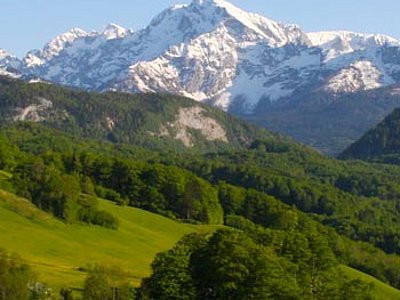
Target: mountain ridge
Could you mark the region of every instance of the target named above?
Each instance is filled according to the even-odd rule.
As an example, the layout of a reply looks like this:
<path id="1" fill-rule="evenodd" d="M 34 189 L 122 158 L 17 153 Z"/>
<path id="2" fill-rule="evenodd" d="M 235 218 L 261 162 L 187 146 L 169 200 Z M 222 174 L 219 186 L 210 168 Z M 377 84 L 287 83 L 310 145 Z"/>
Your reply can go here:
<path id="1" fill-rule="evenodd" d="M 219 110 L 183 97 L 164 94 L 139 94 L 135 95 L 112 92 L 99 94 L 73 90 L 44 83 L 28 83 L 18 80 L 0 76 L 0 98 L 3 104 L 0 110 L 1 126 L 22 121 L 37 123 L 43 123 L 48 126 L 84 137 L 91 137 L 118 143 L 128 143 L 166 150 L 177 151 L 178 149 L 190 151 L 209 151 L 218 149 L 241 148 L 249 146 L 254 140 L 272 137 L 287 139 L 263 129 L 257 127 Z"/>
<path id="2" fill-rule="evenodd" d="M 142 30 L 134 31 L 112 24 L 102 31 L 89 33 L 76 29 L 61 35 L 52 40 L 42 50 L 32 51 L 23 59 L 13 63 L 0 59 L 0 70 L 2 74 L 35 81 L 45 81 L 96 92 L 119 91 L 133 93 L 169 93 L 184 96 L 222 109 L 251 120 L 258 120 L 262 113 L 264 118 L 257 123 L 264 126 L 272 118 L 277 120 L 272 129 L 287 134 L 284 123 L 288 120 L 278 117 L 277 110 L 288 110 L 299 102 L 304 101 L 303 108 L 309 105 L 308 99 L 313 99 L 316 93 L 320 99 L 327 93 L 327 99 L 343 98 L 353 94 L 355 98 L 364 91 L 373 91 L 400 83 L 400 42 L 390 36 L 363 34 L 343 31 L 306 33 L 299 26 L 276 22 L 260 15 L 246 12 L 223 0 L 195 0 L 188 4 L 176 5 L 161 12 Z M 339 130 L 328 133 L 332 138 L 326 142 L 324 137 L 316 144 L 325 144 L 317 149 L 324 149 L 342 134 Z M 380 115 L 360 117 L 370 128 L 379 121 Z M 348 141 L 338 151 L 341 151 L 364 132 L 358 131 L 356 135 L 347 135 L 343 138 Z M 302 143 L 314 138 L 311 130 L 305 129 L 300 133 Z M 298 110 L 295 119 L 303 119 L 310 113 L 310 109 Z M 334 114 L 326 121 L 332 125 L 342 116 Z M 400 105 L 398 97 L 393 95 L 393 101 Z M 304 124 L 300 122 L 294 125 L 302 129 Z M 329 146 L 328 153 L 338 152 Z M 321 111 L 327 110 L 314 103 Z"/>
<path id="3" fill-rule="evenodd" d="M 195 1 L 188 4 L 174 6 L 165 10 L 155 17 L 145 29 L 135 32 L 121 27 L 115 24 L 109 24 L 103 32 L 95 32 L 87 33 L 77 27 L 51 40 L 43 49 L 29 52 L 22 62 L 22 72 L 49 81 L 91 90 L 118 90 L 132 92 L 170 92 L 190 97 L 199 101 L 209 101 L 226 110 L 239 101 L 247 103 L 241 108 L 251 112 L 263 97 L 275 101 L 291 95 L 298 88 L 321 76 L 326 78 L 320 83 L 335 92 L 349 92 L 388 85 L 396 82 L 372 48 L 391 47 L 400 47 L 400 42 L 388 36 L 355 33 L 342 31 L 305 33 L 298 26 L 276 22 L 254 13 L 248 13 L 236 7 L 227 1 Z M 213 59 L 222 62 L 223 70 L 232 69 L 220 77 L 221 68 L 215 68 L 215 72 L 208 72 L 207 68 L 213 68 Z M 248 82 L 257 89 L 257 93 L 239 93 Z M 93 78 L 98 74 L 99 83 L 84 79 L 83 70 L 89 65 L 88 77 Z M 362 74 L 356 83 L 350 79 L 355 76 L 354 70 Z M 119 50 L 114 51 L 107 46 L 111 40 Z M 325 73 L 336 73 L 332 83 Z M 74 63 L 75 59 L 86 63 L 83 68 Z M 400 72 L 400 66 L 391 67 L 397 76 Z M 186 61 L 184 65 L 177 66 L 177 59 Z M 354 57 L 339 58 L 352 52 Z M 214 46 L 227 49 L 211 51 Z M 165 71 L 168 76 L 162 77 L 159 70 Z M 249 71 L 250 66 L 259 70 L 254 72 Z M 193 86 L 195 80 L 200 80 L 201 84 Z M 226 65 L 228 60 L 235 61 L 232 65 Z M 287 81 L 280 79 L 285 76 L 291 78 Z M 197 45 L 198 41 L 202 46 L 201 50 Z M 61 70 L 68 75 L 60 75 Z M 201 71 L 192 70 L 200 67 Z M 371 73 L 373 78 L 367 79 Z M 340 81 L 346 82 L 340 86 Z M 66 59 L 68 63 L 61 63 Z M 173 83 L 167 84 L 167 80 Z"/>
<path id="4" fill-rule="evenodd" d="M 368 161 L 388 163 L 399 164 L 400 144 L 400 108 L 396 108 L 393 112 L 386 116 L 384 120 L 375 127 L 366 132 L 361 138 L 344 150 L 340 157 L 346 159 L 359 159 Z"/>

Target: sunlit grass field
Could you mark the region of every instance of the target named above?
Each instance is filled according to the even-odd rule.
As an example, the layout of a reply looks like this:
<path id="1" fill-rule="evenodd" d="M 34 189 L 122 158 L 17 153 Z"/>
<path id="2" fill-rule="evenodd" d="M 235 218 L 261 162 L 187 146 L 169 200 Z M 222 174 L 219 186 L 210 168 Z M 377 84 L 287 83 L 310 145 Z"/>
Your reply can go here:
<path id="1" fill-rule="evenodd" d="M 17 253 L 31 265 L 38 276 L 39 280 L 57 288 L 66 287 L 81 288 L 86 275 L 84 271 L 88 265 L 98 264 L 119 267 L 130 275 L 132 283 L 137 285 L 144 276 L 149 275 L 151 262 L 157 253 L 171 248 L 183 235 L 191 232 L 212 230 L 213 227 L 182 224 L 155 214 L 129 207 L 121 207 L 104 200 L 100 200 L 100 209 L 104 209 L 118 217 L 120 225 L 118 230 L 112 230 L 96 226 L 86 225 L 68 225 L 39 210 L 29 202 L 0 190 L 0 247 L 10 252 Z"/>
<path id="2" fill-rule="evenodd" d="M 120 225 L 118 230 L 111 230 L 97 226 L 85 225 L 68 225 L 57 219 L 43 212 L 26 200 L 0 190 L 0 247 L 10 252 L 18 254 L 30 264 L 37 275 L 39 280 L 57 289 L 68 287 L 78 290 L 82 288 L 88 266 L 98 264 L 121 268 L 121 270 L 128 273 L 133 284 L 138 285 L 142 278 L 150 274 L 150 264 L 157 253 L 171 248 L 183 235 L 193 232 L 208 232 L 213 230 L 217 227 L 183 224 L 155 214 L 129 207 L 120 207 L 109 201 L 100 200 L 100 208 L 108 211 L 119 218 Z M 382 300 L 400 299 L 400 291 L 370 276 L 349 267 L 342 266 L 344 273 L 352 279 L 359 279 L 374 284 L 376 298 Z"/>
<path id="3" fill-rule="evenodd" d="M 400 299 L 400 291 L 380 281 L 375 278 L 357 270 L 350 268 L 346 266 L 342 266 L 343 271 L 349 278 L 354 279 L 359 279 L 365 282 L 374 284 L 375 290 L 374 296 L 378 300 L 396 300 Z"/>

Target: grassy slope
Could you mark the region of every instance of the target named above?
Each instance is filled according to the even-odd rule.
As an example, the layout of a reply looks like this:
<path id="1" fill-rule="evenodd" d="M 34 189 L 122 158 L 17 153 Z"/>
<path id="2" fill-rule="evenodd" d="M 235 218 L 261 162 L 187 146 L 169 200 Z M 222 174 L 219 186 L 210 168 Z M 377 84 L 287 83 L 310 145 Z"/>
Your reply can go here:
<path id="1" fill-rule="evenodd" d="M 376 299 L 383 300 L 395 300 L 400 299 L 400 290 L 398 290 L 380 281 L 373 277 L 352 268 L 346 266 L 342 266 L 343 271 L 349 278 L 354 279 L 359 279 L 368 283 L 372 283 L 375 287 L 375 295 Z"/>
<path id="2" fill-rule="evenodd" d="M 88 263 L 102 263 L 119 266 L 129 273 L 134 283 L 138 284 L 141 278 L 149 274 L 150 264 L 156 253 L 171 248 L 176 241 L 184 234 L 195 231 L 211 230 L 209 226 L 194 226 L 178 223 L 160 216 L 137 209 L 126 207 L 120 207 L 107 201 L 101 200 L 101 208 L 106 209 L 119 217 L 120 227 L 118 231 L 110 230 L 95 226 L 67 225 L 41 211 L 25 200 L 0 190 L 0 246 L 5 249 L 19 254 L 31 264 L 41 280 L 57 288 L 66 286 L 80 288 L 87 273 L 78 270 L 79 267 L 86 267 Z M 377 299 L 387 300 L 400 299 L 400 291 L 393 288 L 368 275 L 343 265 L 343 270 L 347 276 L 375 284 Z"/>
<path id="3" fill-rule="evenodd" d="M 81 287 L 86 274 L 78 270 L 79 267 L 85 267 L 89 264 L 99 263 L 118 266 L 129 273 L 134 283 L 138 284 L 141 278 L 149 274 L 151 263 L 156 253 L 168 249 L 186 233 L 203 230 L 210 230 L 210 227 L 181 224 L 160 216 L 137 209 L 126 207 L 121 207 L 106 201 L 101 201 L 101 208 L 109 211 L 118 217 L 120 221 L 120 229 L 115 231 L 95 226 L 75 225 L 67 225 L 40 211 L 26 201 L 0 190 L 0 247 L 20 255 L 32 265 L 39 276 L 40 280 L 58 288 L 65 286 L 77 288 Z"/>

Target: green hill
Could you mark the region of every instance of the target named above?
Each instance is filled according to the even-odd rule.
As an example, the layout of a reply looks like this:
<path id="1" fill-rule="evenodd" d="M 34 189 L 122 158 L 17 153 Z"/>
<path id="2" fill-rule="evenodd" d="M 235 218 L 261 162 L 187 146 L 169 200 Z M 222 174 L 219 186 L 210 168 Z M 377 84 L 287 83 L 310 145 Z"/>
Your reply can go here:
<path id="1" fill-rule="evenodd" d="M 211 227 L 190 225 L 178 223 L 158 215 L 128 207 L 121 207 L 102 199 L 100 207 L 118 216 L 121 225 L 117 231 L 96 226 L 82 225 L 68 225 L 39 210 L 29 202 L 6 192 L 0 190 L 0 233 L 1 247 L 6 250 L 21 255 L 33 268 L 37 273 L 40 280 L 57 288 L 66 287 L 81 288 L 86 275 L 83 270 L 90 264 L 98 263 L 120 267 L 127 272 L 135 284 L 139 284 L 140 280 L 150 272 L 150 265 L 156 253 L 169 249 L 185 234 L 195 231 L 210 230 Z"/>
<path id="2" fill-rule="evenodd" d="M 118 266 L 129 275 L 131 281 L 137 285 L 143 277 L 149 275 L 150 265 L 156 253 L 169 249 L 185 234 L 192 232 L 202 232 L 216 229 L 209 226 L 196 226 L 178 223 L 166 218 L 134 208 L 118 206 L 108 201 L 101 200 L 101 208 L 111 212 L 119 217 L 120 227 L 118 231 L 109 230 L 98 226 L 78 225 L 67 225 L 51 216 L 39 210 L 29 202 L 4 191 L 0 190 L 0 235 L 3 249 L 21 255 L 38 275 L 38 279 L 56 288 L 71 287 L 79 291 L 86 276 L 85 269 L 91 264 L 101 263 L 111 266 Z M 400 291 L 366 274 L 346 266 L 342 266 L 345 275 L 352 279 L 359 279 L 365 282 L 374 284 L 377 299 L 388 300 L 399 299 Z"/>
<path id="3" fill-rule="evenodd" d="M 395 300 L 400 299 L 400 291 L 380 281 L 373 277 L 352 268 L 346 266 L 342 266 L 342 270 L 346 276 L 352 279 L 358 279 L 368 283 L 373 284 L 375 288 L 374 295 L 376 299 L 383 300 Z"/>
<path id="4" fill-rule="evenodd" d="M 324 156 L 311 149 L 290 140 L 246 124 L 221 112 L 183 98 L 166 95 L 128 95 L 115 93 L 99 94 L 86 93 L 43 84 L 28 84 L 0 78 L 0 124 L 0 170 L 0 188 L 24 197 L 43 209 L 68 222 L 83 222 L 101 224 L 95 217 L 102 216 L 89 201 L 79 197 L 80 191 L 171 217 L 210 224 L 222 224 L 223 217 L 237 215 L 269 229 L 285 231 L 292 228 L 300 232 L 309 226 L 314 233 L 325 237 L 339 262 L 354 267 L 398 287 L 400 259 L 399 232 L 400 167 L 342 161 Z M 6 250 L 21 254 L 38 272 L 41 280 L 57 287 L 64 285 L 80 288 L 88 265 L 98 263 L 122 266 L 136 284 L 149 272 L 149 266 L 156 252 L 169 249 L 184 233 L 211 228 L 185 225 L 132 208 L 121 207 L 102 201 L 100 207 L 102 211 L 119 219 L 120 225 L 118 231 L 87 225 L 68 225 L 35 208 L 30 203 L 3 192 L 3 203 L 0 209 L 0 236 Z M 216 133 L 216 140 L 210 140 L 206 137 Z M 208 130 L 198 124 L 209 124 Z M 37 122 L 10 122 L 16 120 Z"/>
<path id="5" fill-rule="evenodd" d="M 395 109 L 392 113 L 385 118 L 381 123 L 364 134 L 361 138 L 346 149 L 341 155 L 342 158 L 349 159 L 359 159 L 377 162 L 393 163 L 398 164 L 400 161 L 400 109 Z"/>
<path id="6" fill-rule="evenodd" d="M 271 130 L 279 132 L 284 135 L 288 135 L 305 144 L 313 147 L 324 153 L 336 156 L 356 141 L 368 130 L 380 122 L 387 115 L 400 105 L 399 97 L 395 90 L 399 87 L 394 85 L 371 90 L 350 93 L 328 93 L 323 90 L 317 89 L 310 92 L 309 86 L 302 91 L 296 92 L 296 101 L 280 101 L 271 106 L 266 103 L 258 106 L 255 114 L 243 117 Z"/>
<path id="7" fill-rule="evenodd" d="M 187 98 L 165 94 L 141 94 L 133 95 L 121 93 L 91 93 L 73 90 L 54 85 L 42 84 L 30 84 L 0 76 L 0 124 L 8 124 L 18 121 L 31 121 L 45 124 L 50 127 L 84 137 L 110 141 L 116 143 L 127 143 L 157 149 L 179 151 L 187 149 L 205 151 L 226 149 L 246 146 L 256 139 L 269 137 L 273 135 L 266 130 L 255 127 L 218 109 L 199 103 Z"/>
<path id="8" fill-rule="evenodd" d="M 206 154 L 192 153 L 158 152 L 130 145 L 108 143 L 82 139 L 36 124 L 23 123 L 2 130 L 3 141 L 0 145 L 0 152 L 4 157 L 4 168 L 15 175 L 20 173 L 20 167 L 30 165 L 33 159 L 43 160 L 46 164 L 56 166 L 62 173 L 68 168 L 70 174 L 82 174 L 90 177 L 94 184 L 109 187 L 128 199 L 135 206 L 165 214 L 176 209 L 164 200 L 173 192 L 164 178 L 173 178 L 167 175 L 174 171 L 176 179 L 188 175 L 189 170 L 209 183 L 201 181 L 208 192 L 217 197 L 223 206 L 225 215 L 238 214 L 266 227 L 283 225 L 293 220 L 290 212 L 285 212 L 290 207 L 294 207 L 306 213 L 320 223 L 335 228 L 338 233 L 351 239 L 366 241 L 390 253 L 400 251 L 397 245 L 399 212 L 395 207 L 400 190 L 397 188 L 400 176 L 400 167 L 377 165 L 358 162 L 347 162 L 325 157 L 303 146 L 290 142 L 271 138 L 253 143 L 250 149 Z M 347 245 L 343 254 L 346 263 L 397 286 L 398 256 L 392 258 L 372 247 L 361 246 L 364 254 L 358 256 L 353 246 Z M 140 197 L 128 194 L 130 190 L 140 186 L 154 188 L 153 192 Z M 122 165 L 135 172 L 129 172 L 122 176 L 105 176 L 109 170 L 120 170 Z M 0 180 L 5 189 L 13 191 L 12 181 Z M 119 186 L 112 178 L 131 178 Z M 223 182 L 236 186 L 239 190 L 227 191 Z M 159 202 L 170 206 L 150 206 Z M 79 164 L 65 164 L 72 159 Z M 139 191 L 144 195 L 146 188 Z M 177 197 L 171 197 L 172 204 Z M 363 255 L 371 257 L 366 261 Z M 258 193 L 250 190 L 255 189 Z"/>

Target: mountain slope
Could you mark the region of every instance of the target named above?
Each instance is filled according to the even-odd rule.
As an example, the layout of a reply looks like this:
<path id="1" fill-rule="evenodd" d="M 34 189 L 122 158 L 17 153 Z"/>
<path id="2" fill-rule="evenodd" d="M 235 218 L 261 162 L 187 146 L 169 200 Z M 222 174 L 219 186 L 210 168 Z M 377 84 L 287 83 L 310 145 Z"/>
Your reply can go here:
<path id="1" fill-rule="evenodd" d="M 362 137 L 345 150 L 340 156 L 347 159 L 353 158 L 354 159 L 361 159 L 386 162 L 395 161 L 396 157 L 400 157 L 400 110 L 398 107 L 380 123 L 374 128 L 370 130 Z"/>
<path id="2" fill-rule="evenodd" d="M 19 77 L 20 75 L 19 73 L 22 68 L 22 64 L 20 60 L 17 57 L 13 56 L 2 49 L 0 49 L 0 75 L 12 77 Z"/>
<path id="3" fill-rule="evenodd" d="M 0 233 L 3 249 L 17 253 L 22 256 L 38 275 L 38 279 L 48 284 L 54 288 L 71 287 L 79 290 L 85 278 L 88 264 L 100 263 L 121 266 L 133 283 L 138 284 L 143 277 L 149 275 L 150 269 L 150 264 L 156 253 L 170 249 L 177 240 L 184 234 L 192 232 L 202 232 L 213 231 L 217 227 L 195 226 L 181 224 L 153 214 L 133 208 L 121 207 L 103 200 L 101 202 L 101 208 L 118 215 L 120 226 L 118 232 L 94 226 L 66 225 L 34 207 L 24 200 L 6 192 L 0 190 Z M 399 295 L 398 290 L 354 269 L 343 266 L 346 275 L 352 279 L 358 279 L 375 284 L 374 294 L 382 299 L 393 300 Z M 77 237 L 81 242 L 76 244 Z M 119 256 L 114 256 L 117 251 Z M 143 235 L 147 237 L 143 241 Z M 96 251 L 92 251 L 95 246 Z"/>
<path id="4" fill-rule="evenodd" d="M 333 94 L 327 91 L 317 91 L 313 92 L 305 91 L 298 92 L 292 99 L 284 99 L 279 104 L 273 105 L 266 103 L 260 104 L 253 115 L 241 115 L 247 119 L 269 129 L 292 137 L 298 141 L 313 147 L 320 151 L 334 156 L 338 155 L 347 147 L 359 139 L 368 130 L 380 122 L 396 108 L 400 106 L 400 100 L 399 85 L 393 85 L 386 87 L 353 93 Z"/>
<path id="5" fill-rule="evenodd" d="M 345 275 L 352 279 L 358 279 L 373 285 L 375 288 L 374 292 L 374 296 L 377 299 L 395 300 L 400 298 L 400 291 L 379 281 L 378 281 L 373 277 L 372 277 L 354 269 L 350 268 L 346 266 L 342 266 L 342 269 Z"/>
<path id="6" fill-rule="evenodd" d="M 373 91 L 368 97 L 379 103 L 380 95 L 374 91 L 400 82 L 400 44 L 398 40 L 384 35 L 363 34 L 341 31 L 305 33 L 297 26 L 280 23 L 258 15 L 246 12 L 223 0 L 194 0 L 189 4 L 177 5 L 162 12 L 144 29 L 137 31 L 128 30 L 115 24 L 110 24 L 101 32 L 88 32 L 75 28 L 51 40 L 43 49 L 31 51 L 22 61 L 2 51 L 0 55 L 0 73 L 33 81 L 51 82 L 93 91 L 156 92 L 166 92 L 188 97 L 226 110 L 274 130 L 294 137 L 327 153 L 337 154 L 362 135 L 365 130 L 375 125 L 398 104 L 398 98 L 395 94 L 389 101 L 394 105 L 376 105 L 360 100 L 365 91 Z M 357 110 L 364 109 L 372 112 L 365 114 L 357 114 Z M 323 120 L 314 123 L 312 119 Z"/>
<path id="7" fill-rule="evenodd" d="M 205 101 L 227 110 L 251 113 L 262 99 L 274 102 L 284 97 L 290 97 L 299 89 L 317 86 L 333 93 L 353 92 L 389 85 L 400 81 L 399 51 L 400 42 L 385 35 L 371 35 L 348 32 L 333 32 L 305 33 L 297 26 L 279 23 L 258 15 L 246 12 L 223 0 L 193 0 L 190 4 L 174 6 L 157 15 L 146 28 L 135 32 L 111 23 L 102 33 L 88 32 L 76 28 L 53 39 L 41 50 L 31 51 L 23 60 L 21 70 L 25 74 L 54 82 L 86 89 L 103 91 L 113 89 L 130 92 L 168 92 L 190 97 L 199 101 Z"/>
<path id="8" fill-rule="evenodd" d="M 399 253 L 398 240 L 398 226 L 399 213 L 397 209 L 399 191 L 397 186 L 400 176 L 400 170 L 395 167 L 342 162 L 322 156 L 308 148 L 278 137 L 272 136 L 264 140 L 255 142 L 247 149 L 240 147 L 228 151 L 203 155 L 192 151 L 179 151 L 157 153 L 127 145 L 115 145 L 108 143 L 82 140 L 47 128 L 42 125 L 19 124 L 2 130 L 1 154 L 6 159 L 1 161 L 6 168 L 15 168 L 17 174 L 29 161 L 28 156 L 35 161 L 41 161 L 69 174 L 89 176 L 93 182 L 112 189 L 132 205 L 145 205 L 146 209 L 152 209 L 154 202 L 157 208 L 175 189 L 171 189 L 169 178 L 175 180 L 177 172 L 183 174 L 188 170 L 207 181 L 209 195 L 217 195 L 223 205 L 225 214 L 236 214 L 246 217 L 263 226 L 289 226 L 298 222 L 291 212 L 310 221 L 310 217 L 329 227 L 322 227 L 324 232 L 330 232 L 338 254 L 347 263 L 355 267 L 397 286 L 398 262 L 397 255 L 388 255 L 367 244 L 347 241 L 345 247 L 339 246 L 344 242 L 334 231 L 355 240 L 363 240 L 383 249 L 389 253 Z M 166 168 L 175 172 L 172 177 Z M 152 193 L 147 193 L 146 185 L 151 189 Z M 37 88 L 45 85 L 30 85 Z M 126 175 L 118 177 L 121 171 Z M 19 153 L 17 148 L 26 153 Z M 297 211 L 295 207 L 304 212 Z"/>
<path id="9" fill-rule="evenodd" d="M 256 139 L 273 136 L 268 131 L 259 129 L 227 114 L 219 110 L 196 102 L 186 98 L 169 95 L 149 94 L 132 95 L 119 93 L 105 93 L 101 94 L 81 92 L 46 84 L 29 84 L 21 81 L 4 78 L 0 78 L 0 98 L 3 104 L 0 109 L 1 123 L 6 124 L 22 121 L 40 122 L 57 129 L 87 137 L 103 139 L 115 142 L 122 142 L 169 150 L 185 149 L 192 150 L 206 150 L 244 147 Z"/>
<path id="10" fill-rule="evenodd" d="M 247 13 L 222 0 L 195 1 L 190 4 L 173 7 L 164 11 L 153 19 L 149 26 L 142 30 L 134 33 L 115 26 L 111 29 L 115 34 L 109 34 L 110 29 L 106 29 L 103 33 L 87 33 L 79 29 L 74 29 L 50 41 L 43 50 L 30 52 L 24 60 L 24 72 L 49 81 L 82 88 L 100 90 L 116 89 L 122 91 L 137 92 L 170 92 L 190 97 L 202 101 L 213 100 L 216 105 L 227 109 L 234 98 L 245 96 L 242 90 L 244 84 L 249 81 L 256 83 L 257 89 L 263 89 L 264 78 L 277 75 L 270 74 L 276 67 L 263 52 L 275 49 L 277 53 L 270 53 L 279 61 L 291 56 L 291 49 L 284 49 L 289 43 L 301 47 L 310 43 L 307 37 L 297 26 L 281 24 L 257 15 Z M 247 95 L 249 108 L 255 104 L 263 94 L 272 93 L 271 97 L 275 99 L 288 92 L 280 92 L 277 85 L 270 84 L 266 91 L 257 91 L 255 95 Z M 262 64 L 267 62 L 271 70 L 263 70 Z M 255 72 L 251 71 L 251 67 L 258 67 L 259 71 Z"/>

